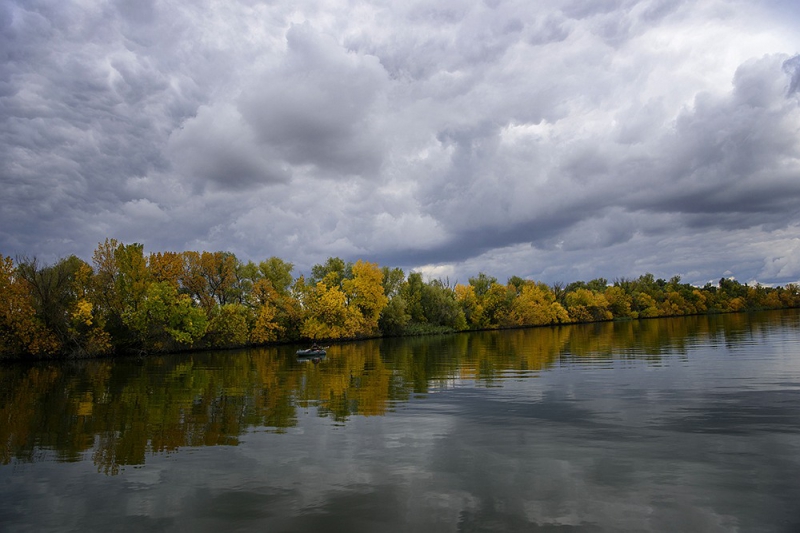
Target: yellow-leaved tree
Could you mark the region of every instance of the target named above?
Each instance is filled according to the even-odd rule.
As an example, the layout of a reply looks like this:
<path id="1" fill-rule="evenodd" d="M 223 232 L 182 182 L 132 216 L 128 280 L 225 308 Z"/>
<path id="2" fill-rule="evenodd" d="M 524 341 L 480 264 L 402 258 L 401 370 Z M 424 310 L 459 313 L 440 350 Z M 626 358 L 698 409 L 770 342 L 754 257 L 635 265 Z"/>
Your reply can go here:
<path id="1" fill-rule="evenodd" d="M 513 301 L 511 313 L 511 318 L 514 325 L 524 326 L 531 325 L 544 325 L 560 323 L 569 321 L 569 316 L 566 310 L 556 301 L 555 296 L 546 284 L 529 281 L 524 283 L 518 295 Z"/>
<path id="2" fill-rule="evenodd" d="M 456 284 L 454 290 L 456 299 L 462 308 L 468 327 L 475 329 L 483 328 L 486 324 L 483 306 L 478 301 L 475 291 L 475 287 L 472 285 Z"/>
<path id="3" fill-rule="evenodd" d="M 301 336 L 312 339 L 331 339 L 346 338 L 355 336 L 360 325 L 361 319 L 360 315 L 347 306 L 346 295 L 337 286 L 329 287 L 321 280 L 312 288 L 306 288 L 306 306 L 307 314 L 301 328 Z"/>
<path id="4" fill-rule="evenodd" d="M 388 299 L 384 292 L 383 283 L 383 272 L 377 264 L 359 260 L 353 265 L 352 270 L 353 278 L 342 280 L 342 288 L 347 297 L 350 312 L 355 315 L 358 322 L 357 335 L 371 335 L 378 332 L 378 320 L 383 309 L 388 304 Z"/>
<path id="5" fill-rule="evenodd" d="M 574 291 L 567 294 L 566 301 L 570 318 L 576 322 L 587 322 L 609 320 L 613 319 L 613 314 L 609 309 L 609 305 L 604 295 L 585 288 L 579 288 Z"/>
<path id="6" fill-rule="evenodd" d="M 29 290 L 27 282 L 17 275 L 12 259 L 0 255 L 0 357 L 16 357 L 24 354 L 39 355 L 50 355 L 55 353 L 60 349 L 61 345 L 55 335 L 47 329 L 37 316 Z"/>
<path id="7" fill-rule="evenodd" d="M 252 329 L 250 333 L 250 341 L 256 344 L 262 344 L 274 341 L 278 339 L 279 335 L 283 333 L 285 329 L 279 322 L 277 318 L 278 313 L 278 309 L 275 303 L 285 297 L 278 293 L 269 279 L 263 278 L 255 282 L 250 296 L 255 315 L 255 321 Z"/>

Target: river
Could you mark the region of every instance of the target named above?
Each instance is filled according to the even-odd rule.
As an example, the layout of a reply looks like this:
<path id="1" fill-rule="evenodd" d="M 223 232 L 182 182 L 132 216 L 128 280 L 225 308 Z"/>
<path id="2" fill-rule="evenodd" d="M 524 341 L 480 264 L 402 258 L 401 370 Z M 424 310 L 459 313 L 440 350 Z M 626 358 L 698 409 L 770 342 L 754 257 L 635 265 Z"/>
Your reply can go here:
<path id="1" fill-rule="evenodd" d="M 414 531 L 703 532 L 800 532 L 800 311 L 662 319 L 371 341 L 333 345 L 322 360 L 297 360 L 294 346 L 125 359 L 0 365 L 0 530 L 5 532 L 128 531 L 170 532 L 253 531 L 399 532 Z"/>

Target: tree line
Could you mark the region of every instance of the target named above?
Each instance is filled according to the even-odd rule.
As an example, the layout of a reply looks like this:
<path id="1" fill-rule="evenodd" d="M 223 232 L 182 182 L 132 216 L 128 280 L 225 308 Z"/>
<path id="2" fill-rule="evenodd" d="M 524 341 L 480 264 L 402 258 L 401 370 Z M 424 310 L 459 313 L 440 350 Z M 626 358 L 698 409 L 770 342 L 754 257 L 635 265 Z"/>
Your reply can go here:
<path id="1" fill-rule="evenodd" d="M 306 340 L 329 340 L 451 332 L 727 312 L 800 307 L 800 288 L 792 283 L 783 287 L 742 284 L 733 279 L 720 278 L 719 283 L 697 287 L 681 282 L 679 275 L 665 281 L 647 273 L 636 279 L 618 279 L 611 283 L 602 278 L 584 282 L 546 284 L 513 276 L 504 284 L 483 272 L 461 284 L 439 279 L 424 280 L 422 274 L 362 261 L 351 263 L 335 257 L 313 267 L 309 276 L 293 276 L 294 265 L 275 256 L 257 263 L 241 261 L 229 252 L 161 252 L 145 254 L 142 243 L 126 244 L 108 238 L 95 249 L 91 264 L 73 255 L 48 266 L 33 258 L 0 257 L 0 358 L 66 356 L 91 356 L 237 347 Z"/>

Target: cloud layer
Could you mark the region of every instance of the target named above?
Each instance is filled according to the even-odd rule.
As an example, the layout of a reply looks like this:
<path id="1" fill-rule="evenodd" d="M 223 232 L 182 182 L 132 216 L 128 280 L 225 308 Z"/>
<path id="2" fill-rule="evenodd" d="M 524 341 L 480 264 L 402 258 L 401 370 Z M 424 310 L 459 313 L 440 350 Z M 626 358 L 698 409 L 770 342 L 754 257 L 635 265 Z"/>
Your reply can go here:
<path id="1" fill-rule="evenodd" d="M 74 253 L 86 258 L 104 237 L 145 243 L 148 250 L 223 249 L 256 261 L 275 254 L 306 270 L 330 256 L 366 259 L 463 281 L 482 270 L 498 277 L 518 275 L 549 281 L 655 274 L 700 283 L 727 275 L 774 284 L 800 280 L 800 39 L 798 11 L 783 2 L 620 0 L 588 3 L 565 0 L 538 7 L 519 1 L 384 3 L 213 1 L 163 3 L 121 0 L 99 6 L 70 2 L 0 2 L 0 208 L 0 253 L 37 255 L 49 259 Z"/>

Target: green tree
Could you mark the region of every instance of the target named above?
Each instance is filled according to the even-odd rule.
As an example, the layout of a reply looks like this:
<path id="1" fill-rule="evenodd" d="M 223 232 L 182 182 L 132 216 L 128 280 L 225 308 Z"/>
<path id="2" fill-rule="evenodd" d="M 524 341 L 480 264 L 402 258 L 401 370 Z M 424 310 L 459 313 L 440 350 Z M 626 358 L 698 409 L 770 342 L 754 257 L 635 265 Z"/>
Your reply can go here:
<path id="1" fill-rule="evenodd" d="M 266 260 L 259 263 L 259 270 L 265 279 L 269 280 L 275 290 L 282 295 L 287 295 L 292 284 L 293 280 L 292 272 L 294 267 L 292 263 L 283 261 L 282 259 L 273 256 Z"/>
<path id="2" fill-rule="evenodd" d="M 422 304 L 422 300 L 425 284 L 422 279 L 422 274 L 417 272 L 410 272 L 406 281 L 402 287 L 400 293 L 406 303 L 406 308 L 410 317 L 410 321 L 416 323 L 423 323 L 427 322 L 425 311 Z"/>
<path id="3" fill-rule="evenodd" d="M 383 276 L 383 282 L 384 294 L 390 299 L 399 294 L 405 280 L 405 275 L 402 269 L 396 268 L 382 267 L 381 269 Z"/>
<path id="4" fill-rule="evenodd" d="M 131 349 L 141 349 L 137 344 L 138 335 L 125 324 L 124 316 L 136 312 L 140 304 L 146 297 L 148 286 L 152 281 L 143 252 L 143 245 L 137 243 L 126 245 L 113 239 L 108 239 L 99 244 L 93 255 L 94 271 L 92 278 L 91 302 L 100 320 L 104 325 L 116 349 L 124 351 Z"/>
<path id="5" fill-rule="evenodd" d="M 340 287 L 343 281 L 352 277 L 352 263 L 347 263 L 343 260 L 337 257 L 330 257 L 323 265 L 318 264 L 312 267 L 312 275 L 308 283 L 313 286 L 320 282 L 324 283 L 329 287 Z"/>
<path id="6" fill-rule="evenodd" d="M 45 328 L 54 333 L 63 347 L 78 348 L 72 325 L 72 314 L 79 297 L 79 288 L 76 284 L 76 280 L 83 267 L 89 267 L 86 263 L 75 256 L 71 256 L 52 265 L 41 265 L 36 258 L 20 260 L 17 268 L 19 276 L 27 282 L 36 314 L 42 322 Z"/>
<path id="7" fill-rule="evenodd" d="M 437 279 L 424 284 L 420 301 L 426 323 L 431 325 L 443 327 L 457 331 L 465 330 L 467 326 L 463 310 L 456 299 L 454 291 L 445 285 L 442 281 Z"/>
<path id="8" fill-rule="evenodd" d="M 596 278 L 586 283 L 586 287 L 596 293 L 604 293 L 608 287 L 608 283 L 607 279 L 603 278 Z"/>
<path id="9" fill-rule="evenodd" d="M 471 277 L 468 279 L 469 283 L 474 289 L 476 297 L 480 300 L 497 282 L 497 278 L 489 276 L 482 272 L 480 272 L 477 277 Z"/>
<path id="10" fill-rule="evenodd" d="M 388 336 L 400 335 L 405 332 L 406 328 L 412 317 L 407 313 L 405 301 L 401 295 L 397 294 L 389 300 L 386 306 L 382 309 L 378 324 L 381 333 Z"/>
<path id="11" fill-rule="evenodd" d="M 244 346 L 250 338 L 250 329 L 248 323 L 249 312 L 247 308 L 241 304 L 235 303 L 226 303 L 213 308 L 211 314 L 206 332 L 205 339 L 210 346 L 217 348 L 226 348 Z"/>
<path id="12" fill-rule="evenodd" d="M 378 323 L 379 330 L 385 335 L 401 335 L 405 330 L 407 325 L 411 319 L 411 315 L 408 313 L 407 304 L 402 295 L 403 287 L 405 283 L 405 275 L 402 269 L 396 268 L 382 267 L 383 282 L 384 295 L 389 299 L 381 311 Z"/>
<path id="13" fill-rule="evenodd" d="M 148 352 L 172 350 L 180 346 L 188 347 L 194 344 L 205 334 L 208 321 L 204 312 L 194 306 L 190 298 L 184 294 L 179 294 L 175 286 L 167 281 L 149 284 L 145 299 L 135 308 L 128 308 L 123 317 L 124 322 L 135 334 L 141 349 Z"/>

